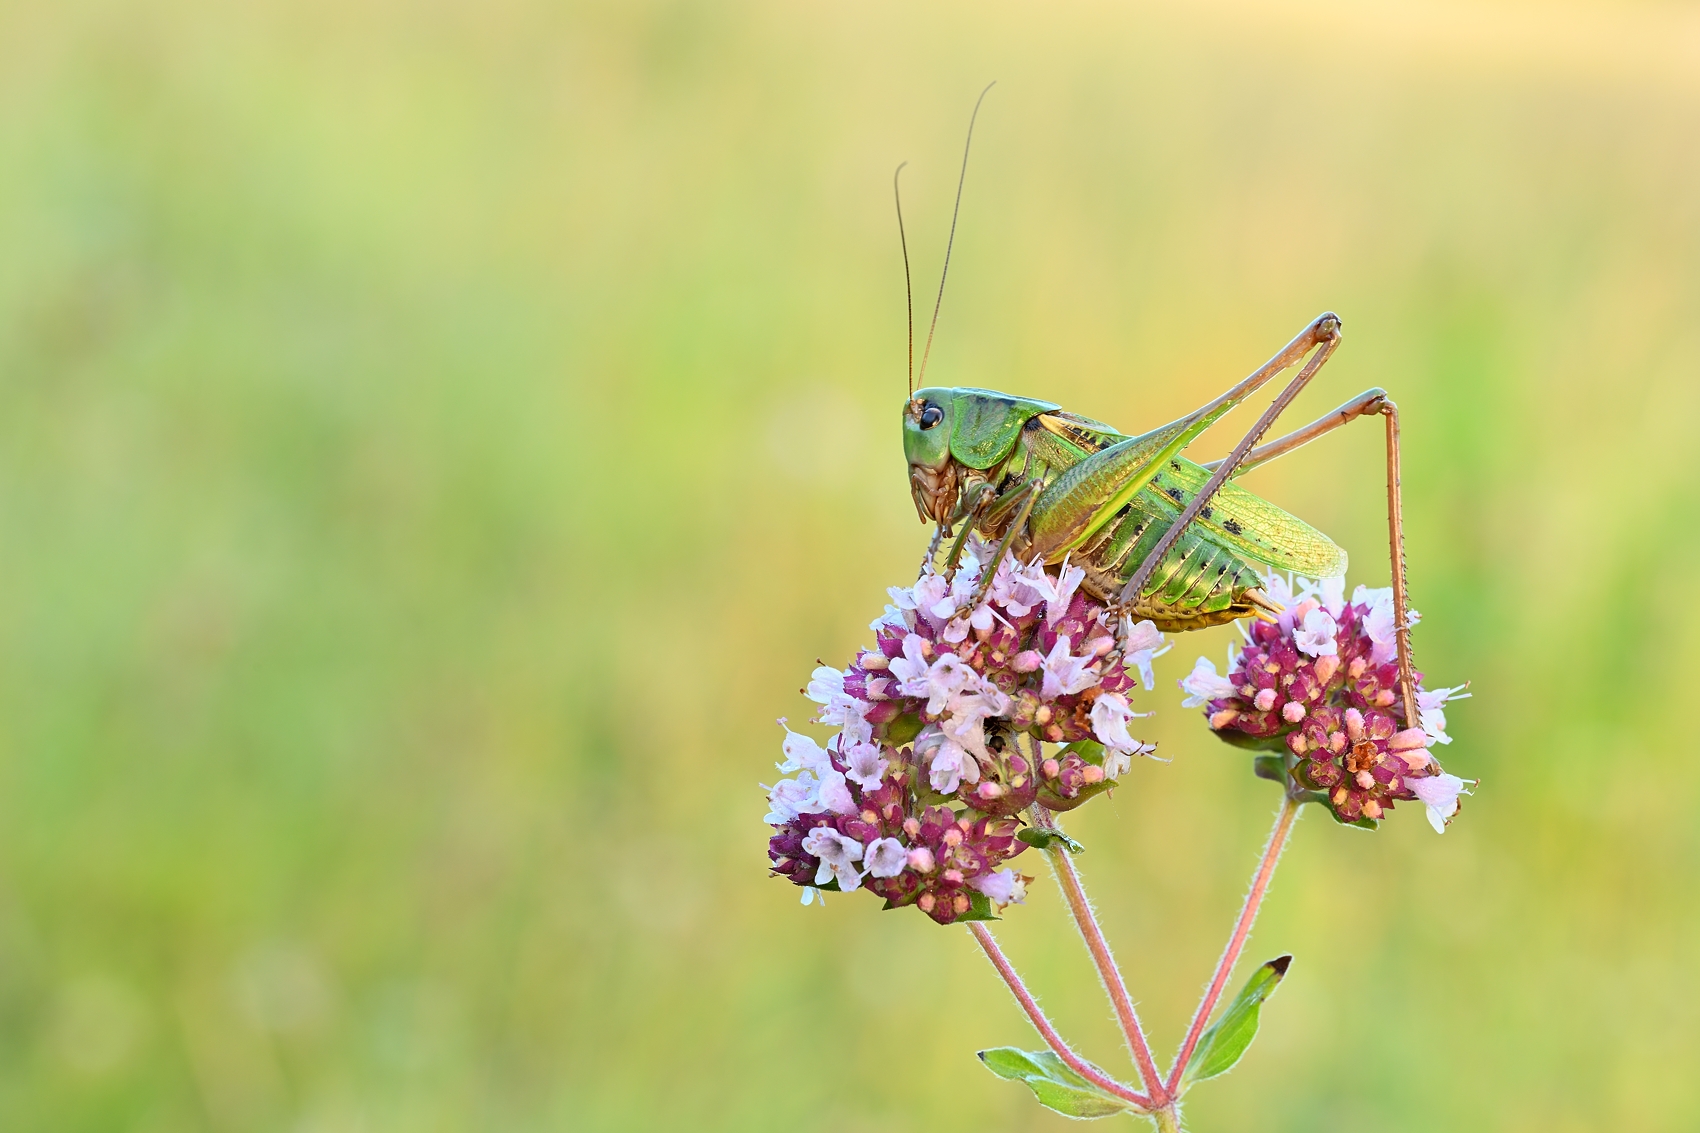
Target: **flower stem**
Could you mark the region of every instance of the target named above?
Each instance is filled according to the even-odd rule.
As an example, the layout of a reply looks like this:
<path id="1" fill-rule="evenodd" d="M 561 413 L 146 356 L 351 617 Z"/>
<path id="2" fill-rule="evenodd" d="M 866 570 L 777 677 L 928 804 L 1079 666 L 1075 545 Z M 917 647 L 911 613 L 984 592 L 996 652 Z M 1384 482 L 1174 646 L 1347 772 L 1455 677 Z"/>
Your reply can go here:
<path id="1" fill-rule="evenodd" d="M 1219 961 L 1210 985 L 1195 1014 L 1166 1084 L 1165 1095 L 1172 1096 L 1179 1085 L 1181 1077 L 1247 940 L 1263 899 L 1266 895 L 1277 863 L 1290 834 L 1300 803 L 1289 794 L 1285 799 L 1227 946 Z"/>
<path id="2" fill-rule="evenodd" d="M 1048 1046 L 1072 1069 L 1097 1087 L 1145 1110 L 1151 1108 L 1151 1099 L 1105 1075 L 1079 1056 L 1069 1047 L 1046 1017 L 985 925 L 980 922 L 970 922 L 968 927 L 1012 992 L 1017 1001 Z"/>
<path id="3" fill-rule="evenodd" d="M 1153 1111 L 1152 1115 L 1159 1133 L 1180 1133 L 1181 1127 L 1176 1103 L 1172 1100 L 1166 1105 Z"/>
<path id="4" fill-rule="evenodd" d="M 1122 977 L 1115 964 L 1108 945 L 1085 893 L 1068 851 L 1059 843 L 1053 842 L 1046 852 L 1079 931 L 1087 947 L 1114 1008 L 1120 1025 L 1144 1084 L 1157 1105 L 1168 1102 L 1168 1095 Z M 1052 813 L 1036 803 L 1032 809 L 1035 825 L 1043 829 L 1059 829 Z"/>

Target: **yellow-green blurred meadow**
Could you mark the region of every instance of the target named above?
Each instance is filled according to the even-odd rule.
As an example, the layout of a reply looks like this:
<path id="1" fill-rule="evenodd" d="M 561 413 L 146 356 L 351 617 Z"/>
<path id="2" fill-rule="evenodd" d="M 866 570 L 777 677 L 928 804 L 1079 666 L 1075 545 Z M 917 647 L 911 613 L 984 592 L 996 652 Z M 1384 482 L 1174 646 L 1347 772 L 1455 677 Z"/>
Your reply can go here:
<path id="1" fill-rule="evenodd" d="M 1691 724 L 1700 484 L 1700 15 L 1691 4 L 1222 0 L 1122 3 L 278 1 L 0 4 L 0 1128 L 55 1131 L 1059 1130 L 1063 1121 L 975 1063 L 975 1048 L 1037 1041 L 965 933 L 848 897 L 809 910 L 766 872 L 762 791 L 813 659 L 844 660 L 923 549 L 897 439 L 904 380 L 903 287 L 889 176 L 902 159 L 920 309 L 930 308 L 969 107 L 990 78 L 929 380 L 1039 395 L 1134 431 L 1172 418 L 1251 370 L 1325 308 L 1341 312 L 1347 343 L 1298 405 L 1295 424 L 1374 384 L 1405 410 L 1407 510 L 1420 668 L 1477 692 L 1453 711 L 1448 767 L 1484 782 L 1444 838 L 1407 806 L 1375 836 L 1303 820 L 1246 958 L 1298 957 L 1246 1062 L 1188 1099 L 1193 1130 L 1685 1130 L 1700 1127 L 1700 783 Z M 1069 824 L 1090 849 L 1080 863 L 1160 1047 L 1171 1051 L 1226 934 L 1276 799 L 1180 702 L 1173 680 L 1230 640 L 1223 628 L 1182 639 L 1160 665 L 1151 734 L 1167 756 Z M 1254 474 L 1249 484 L 1332 533 L 1354 554 L 1354 581 L 1385 586 L 1379 428 L 1363 425 Z M 1107 1067 L 1124 1068 L 1108 1011 L 1046 876 L 998 931 L 1064 1030 Z M 1200 447 L 1219 456 L 1242 412 Z"/>

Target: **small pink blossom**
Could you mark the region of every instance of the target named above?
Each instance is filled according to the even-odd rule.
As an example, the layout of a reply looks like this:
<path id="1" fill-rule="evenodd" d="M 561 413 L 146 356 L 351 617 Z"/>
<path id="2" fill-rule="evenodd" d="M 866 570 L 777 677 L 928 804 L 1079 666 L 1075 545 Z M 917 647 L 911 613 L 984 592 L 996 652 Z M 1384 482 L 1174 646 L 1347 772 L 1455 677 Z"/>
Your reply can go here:
<path id="1" fill-rule="evenodd" d="M 971 689 L 978 685 L 978 677 L 973 669 L 952 653 L 942 653 L 932 664 L 923 678 L 910 684 L 905 690 L 912 696 L 924 696 L 928 697 L 927 712 L 935 716 L 944 710 L 946 704 L 952 697 L 966 689 Z"/>
<path id="2" fill-rule="evenodd" d="M 845 776 L 838 771 L 828 768 L 820 773 L 817 795 L 821 808 L 836 814 L 852 814 L 856 812 L 856 807 L 846 782 Z"/>
<path id="3" fill-rule="evenodd" d="M 1048 591 L 1046 598 L 1046 624 L 1053 627 L 1066 613 L 1074 593 L 1084 578 L 1085 572 L 1082 568 L 1069 566 L 1065 560 L 1059 575 L 1054 578 L 1046 575 Z"/>
<path id="4" fill-rule="evenodd" d="M 901 873 L 908 863 L 909 855 L 903 844 L 894 838 L 886 837 L 870 842 L 865 849 L 864 861 L 868 875 L 878 878 L 891 878 Z"/>
<path id="5" fill-rule="evenodd" d="M 1214 700 L 1229 698 L 1237 695 L 1233 683 L 1217 673 L 1215 665 L 1206 658 L 1200 656 L 1190 674 L 1178 682 L 1182 690 L 1189 695 L 1183 702 L 1183 707 L 1201 707 Z"/>
<path id="6" fill-rule="evenodd" d="M 1151 620 L 1145 620 L 1135 623 L 1129 618 L 1124 618 L 1122 640 L 1124 652 L 1123 668 L 1138 670 L 1143 687 L 1148 691 L 1154 688 L 1153 660 L 1167 652 L 1170 647 L 1165 646 L 1164 637 Z"/>
<path id="7" fill-rule="evenodd" d="M 926 731 L 917 740 L 918 748 L 931 753 L 928 776 L 934 790 L 944 794 L 953 794 L 964 780 L 971 784 L 979 781 L 979 766 L 974 756 L 960 739 L 934 726 L 929 737 Z"/>
<path id="8" fill-rule="evenodd" d="M 1285 611 L 1277 619 L 1283 632 L 1290 631 L 1295 623 L 1295 609 L 1313 592 L 1313 585 L 1308 579 L 1272 572 L 1263 579 L 1265 592 Z"/>
<path id="9" fill-rule="evenodd" d="M 996 904 L 1023 903 L 1025 898 L 1025 883 L 1023 878 L 1012 869 L 1004 868 L 973 879 L 969 882 L 970 886 L 980 891 Z"/>
<path id="10" fill-rule="evenodd" d="M 1304 614 L 1301 628 L 1297 629 L 1293 636 L 1294 644 L 1299 651 L 1313 657 L 1337 655 L 1338 650 L 1335 638 L 1338 626 L 1334 618 L 1324 609 L 1316 607 Z"/>
<path id="11" fill-rule="evenodd" d="M 1468 684 L 1449 688 L 1444 688 L 1431 691 L 1419 690 L 1417 696 L 1420 723 L 1432 743 L 1449 744 L 1452 738 L 1446 733 L 1446 717 L 1442 706 L 1450 701 L 1468 698 L 1471 694 L 1464 691 Z"/>
<path id="12" fill-rule="evenodd" d="M 817 782 L 811 773 L 805 772 L 795 779 L 783 779 L 769 788 L 769 812 L 763 820 L 771 825 L 783 825 L 795 819 L 798 815 L 812 811 L 817 804 Z"/>
<path id="13" fill-rule="evenodd" d="M 843 696 L 845 693 L 844 672 L 825 666 L 819 666 L 813 672 L 805 693 L 812 700 L 824 705 L 830 703 L 834 697 Z"/>
<path id="14" fill-rule="evenodd" d="M 861 885 L 862 876 L 853 864 L 863 858 L 864 848 L 861 843 L 827 825 L 813 829 L 803 841 L 803 850 L 821 860 L 815 879 L 815 885 L 823 885 L 836 877 L 841 891 L 851 892 Z"/>
<path id="15" fill-rule="evenodd" d="M 1125 697 L 1114 693 L 1101 693 L 1094 703 L 1091 712 L 1091 722 L 1097 739 L 1110 749 L 1124 753 L 1135 753 L 1147 750 L 1147 746 L 1130 735 L 1127 726 L 1129 721 L 1141 715 L 1130 708 Z"/>
<path id="16" fill-rule="evenodd" d="M 1037 561 L 1023 566 L 1016 564 L 1013 556 L 1007 556 L 1000 564 L 991 588 L 991 597 L 1014 617 L 1024 617 L 1048 597 L 1052 590 L 1049 577 Z"/>
<path id="17" fill-rule="evenodd" d="M 1073 656 L 1070 651 L 1071 644 L 1068 635 L 1060 635 L 1044 662 L 1044 674 L 1041 692 L 1041 697 L 1048 700 L 1081 692 L 1096 682 L 1098 675 L 1089 668 L 1095 658 Z"/>
<path id="18" fill-rule="evenodd" d="M 857 783 L 865 792 L 878 789 L 890 762 L 882 757 L 882 747 L 873 743 L 853 744 L 847 754 L 846 762 L 848 766 L 846 778 Z"/>
<path id="19" fill-rule="evenodd" d="M 938 726 L 943 734 L 982 760 L 991 758 L 985 746 L 984 721 L 1007 710 L 1009 700 L 994 688 L 989 688 L 980 693 L 962 694 L 953 698 L 949 706 L 949 714 L 939 721 Z"/>
<path id="20" fill-rule="evenodd" d="M 904 636 L 901 656 L 891 659 L 888 672 L 900 683 L 901 691 L 907 696 L 927 696 L 926 678 L 931 664 L 925 650 L 926 640 L 918 634 L 911 633 Z"/>
<path id="21" fill-rule="evenodd" d="M 1374 645 L 1370 660 L 1371 664 L 1382 664 L 1397 656 L 1394 610 L 1394 595 L 1391 587 L 1372 589 L 1359 585 L 1353 593 L 1353 603 L 1367 605 L 1370 610 L 1363 620 L 1364 628 Z M 1406 627 L 1413 627 L 1419 623 L 1420 615 L 1416 610 L 1407 610 Z"/>
<path id="22" fill-rule="evenodd" d="M 1443 833 L 1449 821 L 1459 808 L 1459 795 L 1468 793 L 1466 780 L 1447 772 L 1432 776 L 1405 778 L 1404 784 L 1426 806 L 1429 822 L 1438 833 Z"/>

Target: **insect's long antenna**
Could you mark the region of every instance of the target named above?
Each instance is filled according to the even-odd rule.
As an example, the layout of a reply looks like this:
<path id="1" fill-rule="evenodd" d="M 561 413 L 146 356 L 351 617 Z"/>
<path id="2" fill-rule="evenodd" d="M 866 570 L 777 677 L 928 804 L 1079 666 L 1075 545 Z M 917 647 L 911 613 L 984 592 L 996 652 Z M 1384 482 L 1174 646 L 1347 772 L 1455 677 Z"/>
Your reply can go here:
<path id="1" fill-rule="evenodd" d="M 906 165 L 907 161 L 900 163 L 894 173 L 893 184 L 905 272 L 906 298 L 908 321 L 908 364 L 909 396 L 913 397 L 915 386 L 915 369 L 913 352 L 914 338 L 913 300 L 911 276 L 901 204 L 899 178 L 902 170 Z"/>
<path id="2" fill-rule="evenodd" d="M 995 85 L 995 81 L 985 88 L 977 100 L 970 122 L 964 149 L 964 154 L 950 230 L 935 308 L 921 362 L 920 377 L 924 378 L 925 370 L 941 306 L 961 200 L 975 120 L 986 93 Z"/>

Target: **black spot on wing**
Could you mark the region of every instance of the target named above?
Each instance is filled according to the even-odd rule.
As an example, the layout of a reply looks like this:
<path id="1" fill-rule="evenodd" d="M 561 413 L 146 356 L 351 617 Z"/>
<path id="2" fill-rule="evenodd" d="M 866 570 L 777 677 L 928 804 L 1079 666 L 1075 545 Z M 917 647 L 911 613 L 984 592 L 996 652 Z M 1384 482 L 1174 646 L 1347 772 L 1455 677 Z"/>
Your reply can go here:
<path id="1" fill-rule="evenodd" d="M 1223 528 L 1231 534 L 1238 536 L 1243 533 L 1243 528 L 1236 519 L 1228 518 L 1222 524 Z"/>
<path id="2" fill-rule="evenodd" d="M 1177 486 L 1170 486 L 1163 489 L 1164 493 L 1177 503 L 1181 503 L 1184 498 L 1184 492 Z"/>
<path id="3" fill-rule="evenodd" d="M 1201 509 L 1200 514 L 1205 520 L 1212 518 L 1213 510 L 1211 506 L 1206 506 Z"/>

